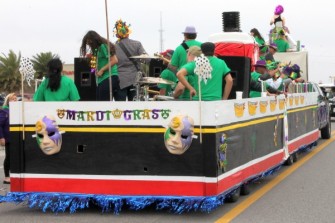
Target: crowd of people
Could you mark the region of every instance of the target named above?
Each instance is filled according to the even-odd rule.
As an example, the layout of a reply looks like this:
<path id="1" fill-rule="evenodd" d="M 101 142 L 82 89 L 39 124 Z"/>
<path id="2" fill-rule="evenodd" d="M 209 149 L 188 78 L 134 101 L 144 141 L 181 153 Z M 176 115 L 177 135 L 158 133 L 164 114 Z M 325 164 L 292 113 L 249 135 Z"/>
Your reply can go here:
<path id="1" fill-rule="evenodd" d="M 254 37 L 255 41 L 259 47 L 259 59 L 254 66 L 255 70 L 251 74 L 250 97 L 260 97 L 261 93 L 265 91 L 268 95 L 278 94 L 287 92 L 288 88 L 291 83 L 301 83 L 305 81 L 301 76 L 301 71 L 298 64 L 282 64 L 281 61 L 276 61 L 274 55 L 278 52 L 288 52 L 292 51 L 287 39 L 287 35 L 289 31 L 286 25 L 286 21 L 282 14 L 284 11 L 283 5 L 279 5 L 274 9 L 274 14 L 270 21 L 270 24 L 275 26 L 270 30 L 269 41 L 267 45 L 259 31 L 255 28 L 250 30 L 250 35 Z"/>
<path id="2" fill-rule="evenodd" d="M 209 43 L 203 43 L 197 40 L 197 34 L 195 26 L 187 26 L 183 32 L 183 38 L 182 43 L 173 50 L 167 50 L 161 53 L 165 69 L 161 72 L 160 77 L 175 84 L 158 83 L 157 87 L 159 90 L 157 94 L 181 100 L 209 100 L 228 99 L 232 86 L 232 78 L 230 74 L 230 70 L 227 64 L 221 65 L 217 69 L 216 59 L 214 52 L 203 52 L 214 46 Z M 96 77 L 96 100 L 101 101 L 107 101 L 111 100 L 120 101 L 133 101 L 138 93 L 136 85 L 143 74 L 141 64 L 132 58 L 137 56 L 148 55 L 140 41 L 130 39 L 131 29 L 130 25 L 120 19 L 115 22 L 114 31 L 117 41 L 113 44 L 93 30 L 90 31 L 83 37 L 80 52 L 82 57 L 89 57 L 93 63 L 91 63 L 91 67 Z M 266 75 L 260 73 L 263 79 L 267 77 L 265 81 L 272 87 L 281 92 L 286 90 L 283 88 L 284 80 L 288 78 L 295 82 L 304 81 L 300 78 L 293 78 L 298 75 L 287 74 L 291 69 L 284 69 L 280 67 L 280 62 L 275 61 L 274 56 L 275 52 L 287 52 L 290 46 L 284 36 L 289 32 L 285 24 L 285 19 L 282 15 L 284 8 L 279 4 L 275 9 L 273 18 L 272 16 L 270 24 L 275 26 L 271 29 L 272 37 L 267 44 L 259 31 L 255 28 L 251 29 L 250 33 L 254 38 L 259 47 L 259 60 L 254 67 L 255 73 L 259 69 L 258 64 L 262 64 L 266 61 Z M 34 96 L 34 101 L 79 100 L 78 92 L 73 84 L 70 88 L 66 87 L 67 91 L 71 90 L 73 92 L 66 93 L 57 87 L 50 88 L 53 79 L 65 82 L 70 82 L 64 78 L 53 78 L 50 72 L 37 91 Z M 219 90 L 221 95 L 213 96 L 208 96 L 209 92 L 213 93 L 212 84 L 217 78 L 217 70 L 223 74 L 225 86 L 216 86 Z M 207 66 L 211 68 L 210 74 L 195 74 L 192 69 L 204 71 L 203 67 L 198 66 Z M 198 83 L 200 76 L 209 75 Z M 74 97 L 73 95 L 66 98 L 66 94 L 71 94 L 78 94 Z M 206 61 L 205 65 L 196 60 Z M 252 82 L 257 80 L 251 75 Z"/>

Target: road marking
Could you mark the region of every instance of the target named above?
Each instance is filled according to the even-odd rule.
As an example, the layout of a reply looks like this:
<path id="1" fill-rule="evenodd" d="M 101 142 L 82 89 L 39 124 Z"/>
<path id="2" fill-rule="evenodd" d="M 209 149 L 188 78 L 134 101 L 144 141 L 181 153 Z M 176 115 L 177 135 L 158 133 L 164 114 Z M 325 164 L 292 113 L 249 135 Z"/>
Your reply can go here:
<path id="1" fill-rule="evenodd" d="M 244 211 L 255 202 L 264 195 L 277 185 L 283 180 L 305 163 L 335 140 L 335 136 L 334 138 L 335 131 L 332 132 L 332 137 L 328 140 L 324 142 L 320 145 L 313 149 L 306 155 L 287 169 L 261 188 L 247 198 L 216 221 L 214 222 L 217 223 L 226 223 L 231 221 Z"/>

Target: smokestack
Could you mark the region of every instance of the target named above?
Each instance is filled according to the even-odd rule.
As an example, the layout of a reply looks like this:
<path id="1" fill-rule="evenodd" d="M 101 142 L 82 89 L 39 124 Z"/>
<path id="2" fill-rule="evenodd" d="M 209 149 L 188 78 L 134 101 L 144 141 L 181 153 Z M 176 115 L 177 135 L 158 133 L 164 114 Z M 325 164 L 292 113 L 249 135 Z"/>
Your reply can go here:
<path id="1" fill-rule="evenodd" d="M 223 12 L 222 14 L 223 28 L 223 32 L 241 32 L 240 27 L 240 17 L 239 12 Z"/>

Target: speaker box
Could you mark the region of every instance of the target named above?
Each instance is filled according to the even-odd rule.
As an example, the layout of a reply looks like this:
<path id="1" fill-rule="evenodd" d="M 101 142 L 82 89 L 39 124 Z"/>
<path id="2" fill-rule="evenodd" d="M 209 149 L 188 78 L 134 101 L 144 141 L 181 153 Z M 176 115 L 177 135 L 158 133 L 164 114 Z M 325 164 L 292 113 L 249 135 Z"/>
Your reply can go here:
<path id="1" fill-rule="evenodd" d="M 161 72 L 167 67 L 164 65 L 162 60 L 152 59 L 149 64 L 149 77 L 160 77 Z"/>
<path id="2" fill-rule="evenodd" d="M 89 62 L 90 60 L 87 58 L 75 58 L 74 61 L 74 80 L 81 98 L 80 101 L 95 101 L 96 99 L 96 81 L 94 73 L 91 73 L 91 70 Z"/>
<path id="3" fill-rule="evenodd" d="M 236 99 L 236 91 L 241 91 L 243 92 L 242 97 L 244 98 L 248 98 L 249 96 L 250 75 L 251 67 L 251 60 L 249 57 L 231 56 L 218 56 L 218 58 L 223 59 L 231 70 L 231 72 L 230 73 L 233 79 L 233 86 L 230 94 L 228 99 Z M 223 86 L 225 85 L 225 81 L 223 78 Z"/>

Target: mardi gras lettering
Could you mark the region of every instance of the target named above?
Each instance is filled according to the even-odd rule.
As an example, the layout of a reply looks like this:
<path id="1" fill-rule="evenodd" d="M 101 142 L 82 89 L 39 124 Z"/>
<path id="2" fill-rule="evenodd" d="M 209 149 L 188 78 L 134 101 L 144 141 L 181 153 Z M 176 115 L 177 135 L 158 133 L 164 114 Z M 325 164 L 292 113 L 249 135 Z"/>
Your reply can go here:
<path id="1" fill-rule="evenodd" d="M 65 117 L 66 120 L 83 121 L 109 121 L 113 120 L 122 119 L 127 121 L 132 120 L 146 120 L 157 119 L 161 118 L 166 119 L 169 117 L 171 110 L 167 109 L 152 109 L 134 110 L 118 110 L 120 109 L 101 111 L 81 111 L 61 109 L 57 109 L 57 114 L 60 119 L 62 119 Z"/>

